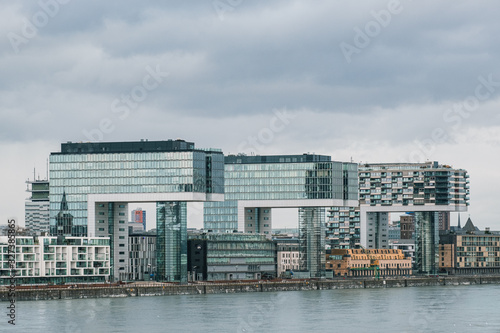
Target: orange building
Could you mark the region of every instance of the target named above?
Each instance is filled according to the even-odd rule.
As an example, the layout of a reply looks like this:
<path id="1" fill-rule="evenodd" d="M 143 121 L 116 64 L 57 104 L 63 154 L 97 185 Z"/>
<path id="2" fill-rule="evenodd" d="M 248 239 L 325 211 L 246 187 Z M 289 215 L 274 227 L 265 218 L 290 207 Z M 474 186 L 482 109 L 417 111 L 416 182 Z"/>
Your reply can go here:
<path id="1" fill-rule="evenodd" d="M 326 270 L 333 271 L 333 276 L 391 276 L 412 275 L 412 267 L 411 258 L 406 258 L 401 250 L 389 249 L 334 249 L 326 251 Z"/>

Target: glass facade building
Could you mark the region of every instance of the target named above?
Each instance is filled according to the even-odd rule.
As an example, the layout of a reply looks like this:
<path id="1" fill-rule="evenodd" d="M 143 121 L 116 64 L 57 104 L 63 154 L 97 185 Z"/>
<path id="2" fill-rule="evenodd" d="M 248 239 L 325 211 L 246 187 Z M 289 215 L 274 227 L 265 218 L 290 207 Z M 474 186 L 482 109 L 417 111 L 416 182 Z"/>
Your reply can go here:
<path id="1" fill-rule="evenodd" d="M 260 156 L 232 155 L 225 157 L 224 181 L 225 195 L 225 202 L 206 202 L 204 208 L 204 228 L 215 233 L 230 233 L 236 231 L 248 233 L 264 233 L 270 238 L 272 229 L 271 212 L 272 208 L 301 208 L 299 215 L 301 247 L 303 254 L 302 269 L 312 271 L 311 276 L 321 275 L 324 270 L 324 229 L 324 221 L 316 226 L 317 216 L 325 216 L 323 207 L 346 206 L 358 206 L 358 177 L 357 164 L 332 161 L 330 156 L 304 154 L 302 155 L 282 155 Z M 322 240 L 316 241 L 316 233 Z"/>
<path id="2" fill-rule="evenodd" d="M 225 171 L 224 176 L 225 202 L 205 202 L 204 217 L 204 228 L 216 232 L 246 231 L 246 227 L 238 214 L 242 213 L 242 206 L 247 207 L 325 207 L 334 206 L 348 202 L 346 205 L 358 206 L 358 184 L 357 163 L 332 162 L 330 156 L 304 154 L 298 155 L 256 156 L 231 155 L 225 157 Z"/>
<path id="3" fill-rule="evenodd" d="M 66 143 L 61 145 L 61 151 L 50 154 L 50 189 L 51 233 L 57 234 L 56 216 L 65 192 L 68 211 L 72 214 L 71 236 L 108 236 L 112 237 L 121 214 L 115 207 L 108 213 L 102 210 L 111 204 L 134 202 L 152 202 L 161 203 L 220 200 L 224 199 L 224 157 L 221 151 L 216 149 L 195 149 L 194 143 L 181 140 L 155 141 L 143 140 L 136 142 L 86 143 Z M 157 272 L 163 272 L 160 263 L 165 271 L 176 272 L 168 275 L 183 280 L 188 272 L 183 271 L 185 267 L 177 261 L 174 266 L 167 269 L 171 262 L 160 258 L 166 258 L 159 253 Z M 181 240 L 182 237 L 166 236 L 162 239 L 181 243 L 171 248 L 179 252 L 167 254 L 181 257 L 182 248 L 186 246 Z M 157 230 L 175 231 L 168 226 L 169 222 L 167 217 L 158 220 Z M 186 227 L 186 214 L 178 216 L 178 221 L 181 225 L 181 233 Z M 115 270 L 119 263 L 114 261 Z M 122 269 L 127 270 L 124 263 Z M 108 228 L 103 226 L 108 222 Z"/>
<path id="4" fill-rule="evenodd" d="M 222 280 L 234 280 L 257 279 L 265 277 L 276 277 L 276 245 L 270 240 L 263 235 L 234 233 L 235 234 L 209 234 L 205 236 L 207 243 L 207 281 Z"/>

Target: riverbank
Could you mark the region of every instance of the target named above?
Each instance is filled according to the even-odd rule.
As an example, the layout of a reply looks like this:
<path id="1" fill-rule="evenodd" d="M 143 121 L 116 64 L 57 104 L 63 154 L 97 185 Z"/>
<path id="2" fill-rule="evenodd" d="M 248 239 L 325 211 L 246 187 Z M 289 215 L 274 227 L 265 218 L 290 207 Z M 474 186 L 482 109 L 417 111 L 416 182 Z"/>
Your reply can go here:
<path id="1" fill-rule="evenodd" d="M 219 294 L 251 292 L 265 292 L 288 291 L 347 289 L 380 288 L 397 288 L 430 286 L 500 284 L 500 275 L 494 276 L 463 276 L 394 278 L 380 279 L 358 279 L 310 280 L 285 280 L 277 282 L 258 281 L 254 282 L 236 282 L 214 283 L 205 282 L 185 285 L 163 284 L 156 283 L 152 284 L 140 284 L 136 283 L 119 286 L 99 287 L 79 287 L 75 288 L 63 286 L 56 288 L 49 288 L 39 287 L 35 289 L 16 289 L 15 296 L 15 301 L 95 298 L 159 296 L 182 295 Z M 0 301 L 10 301 L 8 290 L 0 290 Z"/>

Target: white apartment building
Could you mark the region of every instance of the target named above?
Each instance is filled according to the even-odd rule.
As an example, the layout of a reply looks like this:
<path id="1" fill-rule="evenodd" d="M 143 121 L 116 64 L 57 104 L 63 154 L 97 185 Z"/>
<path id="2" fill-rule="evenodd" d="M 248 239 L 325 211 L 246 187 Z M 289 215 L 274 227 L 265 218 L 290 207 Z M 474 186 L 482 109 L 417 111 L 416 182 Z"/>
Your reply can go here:
<path id="1" fill-rule="evenodd" d="M 15 256 L 9 253 L 8 236 L 0 236 L 0 284 L 8 284 L 11 272 L 9 260 L 15 259 L 16 275 L 17 284 L 44 283 L 89 282 L 103 282 L 109 280 L 110 268 L 110 253 L 109 238 L 85 237 L 16 237 Z"/>

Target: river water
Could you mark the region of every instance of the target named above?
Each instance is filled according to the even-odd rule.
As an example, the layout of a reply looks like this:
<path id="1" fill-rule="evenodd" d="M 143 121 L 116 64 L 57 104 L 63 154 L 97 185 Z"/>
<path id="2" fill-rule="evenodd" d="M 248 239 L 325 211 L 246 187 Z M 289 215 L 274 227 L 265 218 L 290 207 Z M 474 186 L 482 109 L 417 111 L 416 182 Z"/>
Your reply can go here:
<path id="1" fill-rule="evenodd" d="M 455 286 L 338 290 L 262 293 L 249 293 L 185 296 L 165 296 L 16 302 L 16 327 L 7 324 L 6 307 L 8 303 L 2 302 L 3 314 L 0 324 L 0 332 L 65 332 L 69 333 L 90 332 L 500 332 L 500 285 L 480 285 L 476 286 Z"/>

